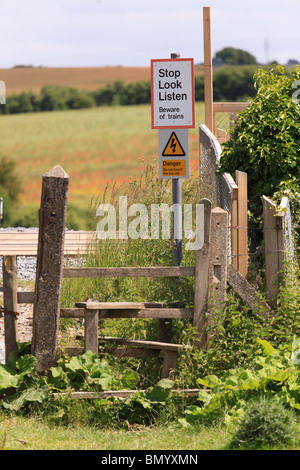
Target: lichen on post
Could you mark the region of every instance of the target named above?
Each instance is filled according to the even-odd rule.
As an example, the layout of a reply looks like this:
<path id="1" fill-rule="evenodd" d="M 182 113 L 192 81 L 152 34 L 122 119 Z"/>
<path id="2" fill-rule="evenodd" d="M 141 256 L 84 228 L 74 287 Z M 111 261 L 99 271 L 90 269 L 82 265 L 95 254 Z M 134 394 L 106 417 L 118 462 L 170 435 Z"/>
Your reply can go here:
<path id="1" fill-rule="evenodd" d="M 33 329 L 32 352 L 37 357 L 37 372 L 45 371 L 56 364 L 60 310 L 61 287 L 64 257 L 64 240 L 66 221 L 69 181 L 69 175 L 58 165 L 43 175 L 42 184 L 41 203 L 39 213 L 39 232 L 34 303 L 33 314 Z"/>

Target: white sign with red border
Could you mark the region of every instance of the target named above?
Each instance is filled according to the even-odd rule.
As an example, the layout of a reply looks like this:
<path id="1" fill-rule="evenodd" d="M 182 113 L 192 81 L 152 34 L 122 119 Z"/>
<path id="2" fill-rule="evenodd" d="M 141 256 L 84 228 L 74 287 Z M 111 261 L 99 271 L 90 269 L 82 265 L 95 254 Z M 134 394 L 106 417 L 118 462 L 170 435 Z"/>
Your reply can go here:
<path id="1" fill-rule="evenodd" d="M 194 80 L 194 63 L 193 59 L 177 58 L 179 59 L 155 59 L 151 60 L 151 101 L 152 129 L 168 129 L 191 128 L 195 127 L 195 103 Z"/>

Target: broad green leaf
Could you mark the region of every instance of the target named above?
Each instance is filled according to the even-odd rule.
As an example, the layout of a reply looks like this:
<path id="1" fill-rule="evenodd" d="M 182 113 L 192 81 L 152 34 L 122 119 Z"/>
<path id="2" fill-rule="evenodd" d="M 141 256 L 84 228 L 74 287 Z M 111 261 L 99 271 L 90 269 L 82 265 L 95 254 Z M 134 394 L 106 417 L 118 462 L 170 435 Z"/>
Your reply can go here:
<path id="1" fill-rule="evenodd" d="M 122 375 L 121 380 L 125 388 L 134 389 L 136 386 L 139 380 L 139 376 L 135 371 L 127 369 Z"/>
<path id="2" fill-rule="evenodd" d="M 272 355 L 276 353 L 276 351 L 273 347 L 268 341 L 264 340 L 262 340 L 258 338 L 257 341 L 261 345 L 263 349 L 263 353 L 266 355 Z"/>
<path id="3" fill-rule="evenodd" d="M 174 382 L 168 379 L 162 379 L 156 384 L 150 392 L 147 392 L 146 397 L 152 402 L 165 402 L 166 400 L 169 396 L 171 392 Z"/>
<path id="4" fill-rule="evenodd" d="M 23 405 L 27 402 L 37 402 L 42 403 L 48 397 L 49 391 L 48 387 L 46 386 L 39 388 L 33 388 L 27 389 L 23 391 L 20 391 L 15 394 L 3 399 L 3 407 L 11 410 L 16 411 L 20 410 Z"/>
<path id="5" fill-rule="evenodd" d="M 2 389 L 6 389 L 12 387 L 17 387 L 20 379 L 20 375 L 11 373 L 9 369 L 4 365 L 0 365 L 0 390 Z"/>

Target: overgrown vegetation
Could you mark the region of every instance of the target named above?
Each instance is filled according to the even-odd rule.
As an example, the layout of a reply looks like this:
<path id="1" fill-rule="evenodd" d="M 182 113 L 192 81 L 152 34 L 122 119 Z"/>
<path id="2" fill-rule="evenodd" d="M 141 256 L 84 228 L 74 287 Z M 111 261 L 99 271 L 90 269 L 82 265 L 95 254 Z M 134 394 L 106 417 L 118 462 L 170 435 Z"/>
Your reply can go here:
<path id="1" fill-rule="evenodd" d="M 246 172 L 248 177 L 249 211 L 256 216 L 260 211 L 260 199 L 263 194 L 271 198 L 276 193 L 281 196 L 287 193 L 292 203 L 298 202 L 299 186 L 300 136 L 300 106 L 293 99 L 293 82 L 300 79 L 300 68 L 295 68 L 289 77 L 282 66 L 276 66 L 269 71 L 258 69 L 254 76 L 257 93 L 245 111 L 239 114 L 239 119 L 231 131 L 232 139 L 224 143 L 219 171 L 223 172 L 227 171 L 233 174 L 237 170 Z M 293 207 L 294 214 L 297 208 Z"/>
<path id="2" fill-rule="evenodd" d="M 217 331 L 208 351 L 204 352 L 194 348 L 194 330 L 189 320 L 172 320 L 170 340 L 191 346 L 180 353 L 173 379 L 159 381 L 160 365 L 157 360 L 127 359 L 115 359 L 104 353 L 98 358 L 90 352 L 73 359 L 62 354 L 57 364 L 47 375 L 38 375 L 35 371 L 36 360 L 30 353 L 30 344 L 24 345 L 11 357 L 8 364 L 0 366 L 0 392 L 2 413 L 39 417 L 49 423 L 57 425 L 85 425 L 104 428 L 126 428 L 137 425 L 147 426 L 174 423 L 187 429 L 213 426 L 217 423 L 232 430 L 232 439 L 228 447 L 236 449 L 299 448 L 300 372 L 300 277 L 297 263 L 281 286 L 276 308 L 269 319 L 263 320 L 254 309 L 250 309 L 229 289 L 222 317 L 216 315 Z M 256 99 L 243 115 L 233 131 L 233 142 L 226 144 L 221 169 L 232 172 L 238 169 L 247 172 L 252 178 L 252 168 L 255 177 L 250 183 L 250 203 L 256 203 L 260 190 L 280 191 L 283 181 L 296 181 L 299 154 L 299 121 L 295 124 L 294 119 L 299 111 L 293 105 L 288 91 L 292 80 L 284 75 L 282 69 L 277 68 L 269 73 L 261 71 L 256 75 L 259 86 Z M 73 306 L 75 302 L 88 299 L 108 301 L 177 301 L 193 308 L 193 279 L 150 279 L 64 279 L 62 294 L 62 306 Z M 126 240 L 103 240 L 81 262 L 86 266 L 156 266 L 173 264 L 171 239 L 132 239 Z M 146 173 L 125 187 L 111 187 L 93 204 L 92 213 L 101 202 L 109 202 L 117 207 L 119 195 L 127 195 L 128 206 L 136 202 L 145 204 L 150 212 L 151 204 L 171 203 L 171 182 L 158 179 L 151 167 Z M 105 335 L 154 340 L 157 336 L 158 323 L 154 320 L 100 320 L 100 331 Z M 70 398 L 70 392 L 76 390 L 102 391 L 127 388 L 136 389 L 136 393 L 125 399 L 108 398 L 77 402 Z M 197 204 L 202 196 L 197 179 L 183 183 L 183 203 Z M 197 397 L 189 397 L 174 394 L 172 389 L 201 388 Z M 69 320 L 62 322 L 62 334 L 71 327 L 76 331 L 82 328 L 82 323 Z M 183 265 L 194 265 L 194 252 L 183 249 Z M 280 169 L 274 169 L 279 150 L 286 153 Z M 239 165 L 246 158 L 251 164 L 246 168 Z M 62 393 L 58 399 L 53 400 L 53 393 Z M 294 191 L 295 187 L 291 185 L 288 190 Z M 277 153 L 272 148 L 278 144 Z M 243 150 L 243 158 L 237 160 Z"/>
<path id="3" fill-rule="evenodd" d="M 179 355 L 176 371 L 172 380 L 159 380 L 161 365 L 157 359 L 146 360 L 130 358 L 118 359 L 102 353 L 99 359 L 90 352 L 78 357 L 70 358 L 62 354 L 56 367 L 51 368 L 50 373 L 45 375 L 37 375 L 35 371 L 35 358 L 30 355 L 30 344 L 22 345 L 5 366 L 0 366 L 1 401 L 2 413 L 26 416 L 39 416 L 43 421 L 53 425 L 81 425 L 102 428 L 126 429 L 130 426 L 147 426 L 173 424 L 190 429 L 204 426 L 227 425 L 235 432 L 242 428 L 247 411 L 253 401 L 265 396 L 277 401 L 292 414 L 293 421 L 297 420 L 300 403 L 299 376 L 299 353 L 300 321 L 298 313 L 299 297 L 299 277 L 296 271 L 296 276 L 282 287 L 277 310 L 272 318 L 264 321 L 229 290 L 225 309 L 222 315 L 222 324 L 207 353 L 196 349 L 193 344 L 194 330 L 189 320 L 173 320 L 170 340 L 191 346 Z M 73 306 L 74 302 L 88 299 L 110 301 L 117 300 L 180 301 L 189 306 L 193 307 L 193 279 L 154 279 L 123 279 L 64 279 L 62 297 L 62 306 Z M 171 240 L 108 240 L 99 242 L 97 251 L 88 255 L 84 261 L 85 266 L 156 265 L 173 265 Z M 109 201 L 117 206 L 119 195 L 127 194 L 129 205 L 137 200 L 142 201 L 150 208 L 152 203 L 171 202 L 170 182 L 158 180 L 151 166 L 142 179 L 133 179 L 130 186 L 109 189 L 94 205 Z M 100 320 L 100 333 L 107 335 L 156 340 L 158 326 L 155 320 Z M 109 398 L 77 401 L 70 398 L 70 391 L 99 391 L 124 388 L 136 389 L 136 393 L 125 399 Z M 183 202 L 195 203 L 201 196 L 197 182 L 186 181 L 183 185 Z M 62 324 L 62 349 L 69 327 L 79 332 L 82 326 L 80 322 L 65 320 Z M 259 445 L 276 447 L 290 445 L 290 439 L 299 439 L 297 430 L 285 440 L 264 442 Z M 172 389 L 202 388 L 198 396 L 190 397 L 173 394 Z M 194 253 L 184 250 L 184 265 L 192 265 Z M 240 436 L 233 446 L 245 446 L 245 442 Z M 63 393 L 58 399 L 53 399 L 53 393 Z"/>

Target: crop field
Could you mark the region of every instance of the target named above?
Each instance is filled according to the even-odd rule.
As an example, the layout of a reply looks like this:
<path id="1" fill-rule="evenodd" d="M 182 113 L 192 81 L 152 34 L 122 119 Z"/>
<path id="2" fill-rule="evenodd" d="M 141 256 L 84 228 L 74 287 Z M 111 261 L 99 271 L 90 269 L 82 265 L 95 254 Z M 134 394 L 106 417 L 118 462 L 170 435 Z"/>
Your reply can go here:
<path id="1" fill-rule="evenodd" d="M 56 165 L 61 165 L 70 177 L 69 202 L 83 210 L 87 209 L 92 199 L 101 196 L 107 184 L 118 185 L 132 177 L 139 175 L 148 164 L 158 165 L 158 130 L 151 130 L 151 110 L 149 105 L 116 106 L 77 110 L 9 115 L 0 115 L 1 131 L 0 156 L 5 156 L 16 162 L 16 169 L 22 178 L 24 187 L 21 203 L 23 207 L 39 207 L 42 175 Z M 191 174 L 198 172 L 198 132 L 197 128 L 189 130 L 190 142 L 190 168 Z M 196 103 L 196 123 L 204 123 L 204 104 Z"/>
<path id="2" fill-rule="evenodd" d="M 9 69 L 0 69 L 0 80 L 4 81 L 6 85 L 6 94 L 11 95 L 15 93 L 20 93 L 24 91 L 32 91 L 38 93 L 44 86 L 53 84 L 67 86 L 71 86 L 83 90 L 87 90 L 91 91 L 114 81 L 120 80 L 126 82 L 134 82 L 150 80 L 150 64 L 149 67 L 85 67 L 63 68 L 31 67 L 17 67 Z M 198 65 L 195 69 L 195 75 L 203 75 L 203 67 Z"/>

